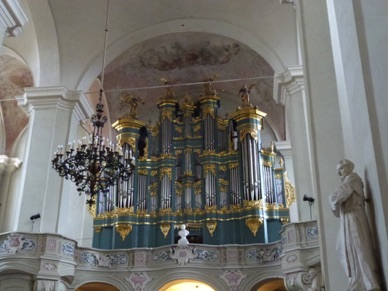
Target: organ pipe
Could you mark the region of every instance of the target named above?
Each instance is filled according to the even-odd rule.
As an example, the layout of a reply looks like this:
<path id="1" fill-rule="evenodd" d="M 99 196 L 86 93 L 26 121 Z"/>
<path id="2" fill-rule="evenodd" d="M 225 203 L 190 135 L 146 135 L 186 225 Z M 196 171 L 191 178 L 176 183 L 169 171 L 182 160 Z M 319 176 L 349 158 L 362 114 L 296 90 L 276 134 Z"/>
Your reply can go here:
<path id="1" fill-rule="evenodd" d="M 217 110 L 220 99 L 213 91 L 206 90 L 196 104 L 186 95 L 181 106 L 172 94 L 163 96 L 158 104 L 160 112 L 159 121 L 153 126 L 146 126 L 139 119 L 121 118 L 113 125 L 118 133 L 117 139 L 120 145 L 126 148 L 122 154 L 136 166 L 130 178 L 113 185 L 104 193 L 99 194 L 97 206 L 98 214 L 115 211 L 119 208 L 133 209 L 133 214 L 146 214 L 153 219 L 158 219 L 168 212 L 172 221 L 189 220 L 197 223 L 217 218 L 225 213 L 229 215 L 224 221 L 243 219 L 243 214 L 256 216 L 260 214 L 247 214 L 240 209 L 249 205 L 262 205 L 279 203 L 283 184 L 276 181 L 273 163 L 275 152 L 261 149 L 260 137 L 263 121 L 266 115 L 255 106 L 244 104 L 228 117 L 221 119 L 217 116 Z M 148 148 L 147 156 L 140 157 L 139 140 L 146 141 Z M 212 211 L 219 211 L 216 216 L 206 216 Z M 284 172 L 279 171 L 280 180 Z M 125 218 L 129 221 L 133 216 Z"/>

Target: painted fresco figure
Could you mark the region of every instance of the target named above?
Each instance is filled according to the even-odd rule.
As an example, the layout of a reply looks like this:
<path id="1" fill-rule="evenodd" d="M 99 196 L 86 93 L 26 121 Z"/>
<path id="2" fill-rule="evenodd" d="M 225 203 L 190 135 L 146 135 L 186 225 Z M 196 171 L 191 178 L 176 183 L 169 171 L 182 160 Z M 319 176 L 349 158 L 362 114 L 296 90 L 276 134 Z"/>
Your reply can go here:
<path id="1" fill-rule="evenodd" d="M 349 279 L 348 287 L 348 291 L 380 290 L 378 276 L 378 266 L 376 261 L 371 232 L 369 227 L 364 205 L 365 200 L 363 189 L 363 183 L 358 174 L 353 172 L 354 164 L 350 161 L 345 159 L 340 161 L 337 166 L 337 170 L 341 180 L 341 184 L 329 197 L 329 202 L 335 216 L 340 217 L 340 226 L 337 241 L 337 250 L 340 256 L 341 263 Z"/>

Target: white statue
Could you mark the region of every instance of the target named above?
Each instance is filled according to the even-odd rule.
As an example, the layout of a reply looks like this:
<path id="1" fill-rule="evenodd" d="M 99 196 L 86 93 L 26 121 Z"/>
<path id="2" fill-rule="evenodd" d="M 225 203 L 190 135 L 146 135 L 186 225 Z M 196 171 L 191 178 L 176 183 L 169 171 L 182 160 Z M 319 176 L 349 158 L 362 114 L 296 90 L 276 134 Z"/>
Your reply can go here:
<path id="1" fill-rule="evenodd" d="M 349 279 L 348 290 L 355 291 L 380 290 L 378 276 L 378 266 L 376 261 L 371 232 L 369 228 L 368 222 L 364 206 L 365 199 L 363 189 L 363 183 L 359 175 L 353 172 L 354 165 L 351 161 L 344 159 L 337 166 L 337 170 L 341 180 L 341 184 L 329 197 L 329 202 L 335 216 L 340 217 L 340 226 L 337 241 L 337 251 L 339 252 L 341 263 Z"/>
<path id="2" fill-rule="evenodd" d="M 190 232 L 186 230 L 186 225 L 184 224 L 181 225 L 181 229 L 178 233 L 178 234 L 181 238 L 178 241 L 178 245 L 183 246 L 188 245 L 189 243 L 187 239 L 188 238 L 186 238 L 189 233 Z"/>

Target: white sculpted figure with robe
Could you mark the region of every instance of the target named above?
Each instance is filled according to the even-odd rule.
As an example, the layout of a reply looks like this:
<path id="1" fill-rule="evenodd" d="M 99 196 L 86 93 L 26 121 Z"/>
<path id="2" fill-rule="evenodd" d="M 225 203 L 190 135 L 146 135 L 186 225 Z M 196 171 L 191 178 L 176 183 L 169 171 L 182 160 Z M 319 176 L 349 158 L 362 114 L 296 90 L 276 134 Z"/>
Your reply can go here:
<path id="1" fill-rule="evenodd" d="M 369 227 L 364 205 L 365 200 L 363 189 L 363 183 L 359 175 L 353 172 L 354 165 L 351 161 L 344 159 L 337 166 L 337 170 L 341 180 L 341 184 L 329 197 L 329 202 L 335 216 L 340 217 L 340 224 L 337 242 L 337 250 L 340 256 L 341 263 L 349 279 L 348 290 L 353 291 L 380 290 L 378 276 L 378 265 L 376 261 L 371 232 Z"/>

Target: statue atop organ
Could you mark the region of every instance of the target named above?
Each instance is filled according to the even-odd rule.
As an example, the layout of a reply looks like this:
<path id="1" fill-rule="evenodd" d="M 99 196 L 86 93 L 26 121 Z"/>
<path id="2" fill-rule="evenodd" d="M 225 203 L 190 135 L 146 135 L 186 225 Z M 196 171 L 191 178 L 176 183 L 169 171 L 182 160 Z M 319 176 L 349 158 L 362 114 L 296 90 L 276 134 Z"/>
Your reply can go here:
<path id="1" fill-rule="evenodd" d="M 135 168 L 131 177 L 126 181 L 120 181 L 106 191 L 100 193 L 97 199 L 94 220 L 94 237 L 93 246 L 99 248 L 153 247 L 177 243 L 179 227 L 183 224 L 190 230 L 189 241 L 208 244 L 242 244 L 271 242 L 280 239 L 278 233 L 283 223 L 289 221 L 289 212 L 288 208 L 290 201 L 286 195 L 286 184 L 284 163 L 281 154 L 277 152 L 273 144 L 266 148 L 262 147 L 260 135 L 266 114 L 248 102 L 250 90 L 244 86 L 239 93 L 243 104 L 233 113 L 222 118 L 217 115 L 221 100 L 212 86 L 211 80 L 206 79 L 203 92 L 196 102 L 192 96 L 186 95 L 180 105 L 171 87 L 167 87 L 167 93 L 161 97 L 158 106 L 160 114 L 157 124 L 146 124 L 136 118 L 136 114 L 124 115 L 112 125 L 118 133 L 117 137 L 119 144 L 129 147 Z"/>

